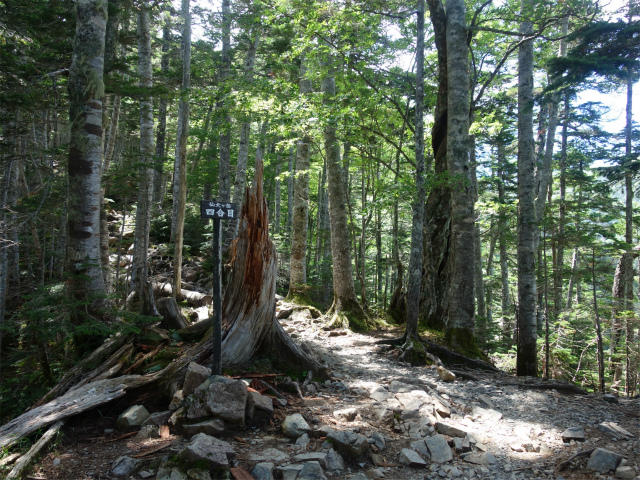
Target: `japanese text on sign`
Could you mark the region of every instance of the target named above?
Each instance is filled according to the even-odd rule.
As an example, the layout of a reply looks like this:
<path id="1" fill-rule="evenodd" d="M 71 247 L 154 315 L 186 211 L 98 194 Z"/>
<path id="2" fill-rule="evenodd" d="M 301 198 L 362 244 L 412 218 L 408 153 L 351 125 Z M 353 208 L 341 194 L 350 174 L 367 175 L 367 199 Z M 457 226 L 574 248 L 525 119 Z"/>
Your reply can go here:
<path id="1" fill-rule="evenodd" d="M 215 201 L 201 201 L 201 218 L 233 219 L 237 217 L 237 207 L 235 204 Z"/>

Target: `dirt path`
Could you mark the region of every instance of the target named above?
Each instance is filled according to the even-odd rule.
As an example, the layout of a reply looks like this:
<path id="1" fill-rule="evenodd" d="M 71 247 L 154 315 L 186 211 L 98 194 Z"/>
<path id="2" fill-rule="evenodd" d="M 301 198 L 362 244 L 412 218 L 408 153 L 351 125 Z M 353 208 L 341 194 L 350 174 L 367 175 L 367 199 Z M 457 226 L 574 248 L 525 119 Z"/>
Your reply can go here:
<path id="1" fill-rule="evenodd" d="M 441 479 L 446 478 L 503 480 L 613 478 L 613 472 L 601 476 L 586 467 L 587 457 L 580 458 L 561 473 L 556 472 L 556 464 L 579 452 L 599 447 L 619 454 L 640 473 L 638 401 L 622 399 L 616 404 L 606 402 L 598 395 L 581 396 L 502 385 L 515 379 L 481 372 L 472 372 L 478 381 L 458 380 L 448 383 L 441 381 L 435 369 L 401 364 L 374 342 L 385 332 L 368 335 L 323 330 L 322 319 L 314 320 L 303 311 L 280 322 L 297 341 L 304 341 L 332 370 L 334 381 L 319 385 L 311 383 L 303 387 L 305 400 L 291 401 L 287 407 L 278 411 L 274 425 L 263 429 L 247 429 L 227 438 L 237 452 L 239 464 L 250 472 L 257 462 L 267 460 L 282 466 L 294 463 L 293 456 L 304 451 L 321 451 L 327 448 L 321 434 L 312 436 L 308 445 L 299 446 L 282 436 L 279 425 L 286 415 L 300 412 L 317 432 L 322 427 L 356 432 L 369 438 L 371 456 L 360 462 L 347 464 L 343 471 L 327 478 Z M 111 468 L 113 461 L 122 455 L 133 456 L 143 454 L 144 469 L 128 479 L 155 478 L 158 466 L 187 441 L 179 436 L 167 434 L 161 439 L 138 440 L 132 437 L 115 440 L 121 434 L 113 428 L 118 414 L 130 404 L 143 403 L 149 411 L 166 410 L 166 399 L 148 396 L 114 404 L 68 421 L 63 436 L 29 473 L 29 479 L 113 479 Z M 443 433 L 453 455 L 452 460 L 439 462 L 434 450 L 425 449 L 425 440 Z M 426 466 L 403 466 L 401 452 L 408 447 L 426 459 Z M 586 441 L 563 442 L 562 432 L 571 427 L 582 427 Z M 598 428 L 609 421 L 609 433 Z M 616 425 L 627 431 L 628 435 L 615 431 Z"/>

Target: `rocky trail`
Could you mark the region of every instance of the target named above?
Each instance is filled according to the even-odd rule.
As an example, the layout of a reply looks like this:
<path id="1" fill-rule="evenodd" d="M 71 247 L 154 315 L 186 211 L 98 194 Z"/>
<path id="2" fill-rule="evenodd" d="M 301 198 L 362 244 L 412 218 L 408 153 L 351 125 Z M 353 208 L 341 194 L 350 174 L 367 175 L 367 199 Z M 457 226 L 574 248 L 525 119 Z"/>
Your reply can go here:
<path id="1" fill-rule="evenodd" d="M 543 382 L 474 370 L 445 382 L 446 373 L 433 367 L 414 367 L 398 362 L 388 348 L 375 342 L 392 336 L 388 331 L 363 334 L 324 329 L 324 319 L 314 318 L 309 310 L 294 310 L 279 301 L 278 316 L 284 329 L 330 367 L 333 379 L 320 384 L 309 378 L 302 382 L 280 382 L 274 391 L 275 377 L 265 374 L 235 379 L 211 376 L 206 368 L 192 363 L 181 391 L 175 395 L 170 408 L 161 394 L 122 399 L 67 420 L 62 435 L 24 477 L 30 479 L 114 479 L 201 480 L 223 478 L 268 480 L 371 479 L 489 479 L 493 480 L 635 478 L 640 471 L 640 401 L 592 394 L 582 395 L 566 392 L 561 388 L 546 388 Z M 5 458 L 4 472 L 11 468 Z"/>

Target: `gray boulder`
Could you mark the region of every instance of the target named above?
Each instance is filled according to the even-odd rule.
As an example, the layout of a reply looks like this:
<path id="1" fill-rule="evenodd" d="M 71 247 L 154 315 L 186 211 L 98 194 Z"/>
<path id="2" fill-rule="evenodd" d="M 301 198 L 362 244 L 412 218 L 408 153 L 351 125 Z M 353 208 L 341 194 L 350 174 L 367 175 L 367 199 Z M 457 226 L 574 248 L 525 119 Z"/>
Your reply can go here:
<path id="1" fill-rule="evenodd" d="M 225 432 L 225 425 L 223 421 L 219 419 L 211 419 L 201 422 L 193 424 L 186 424 L 181 427 L 186 437 L 190 438 L 197 434 L 202 433 L 212 436 L 216 436 L 221 435 Z"/>
<path id="2" fill-rule="evenodd" d="M 293 461 L 300 463 L 304 463 L 313 461 L 319 463 L 322 468 L 327 469 L 327 460 L 328 454 L 323 452 L 312 452 L 310 453 L 299 454 L 294 456 Z"/>
<path id="3" fill-rule="evenodd" d="M 334 473 L 344 471 L 345 467 L 344 460 L 341 455 L 332 448 L 330 448 L 327 453 L 326 462 L 326 471 Z"/>
<path id="4" fill-rule="evenodd" d="M 562 438 L 564 442 L 569 442 L 572 440 L 581 441 L 585 441 L 585 433 L 583 427 L 568 427 L 562 434 Z"/>
<path id="5" fill-rule="evenodd" d="M 420 468 L 425 467 L 427 464 L 425 460 L 415 451 L 407 448 L 403 448 L 400 453 L 399 462 L 404 465 L 411 467 Z"/>
<path id="6" fill-rule="evenodd" d="M 127 456 L 121 456 L 114 461 L 111 468 L 111 474 L 117 477 L 125 477 L 131 474 L 134 474 L 137 469 L 141 466 L 141 461 Z"/>
<path id="7" fill-rule="evenodd" d="M 168 411 L 152 413 L 142 424 L 143 427 L 149 425 L 154 425 L 159 426 L 166 425 L 174 412 L 170 410 L 166 410 Z"/>
<path id="8" fill-rule="evenodd" d="M 123 428 L 138 426 L 142 425 L 143 422 L 149 418 L 150 414 L 144 406 L 140 405 L 136 405 L 130 407 L 121 414 L 116 421 L 117 425 Z"/>
<path id="9" fill-rule="evenodd" d="M 193 393 L 197 387 L 201 385 L 207 378 L 211 376 L 211 369 L 198 364 L 196 362 L 192 362 L 188 365 L 182 390 L 185 397 Z"/>
<path id="10" fill-rule="evenodd" d="M 441 463 L 445 463 L 451 461 L 453 458 L 451 450 L 447 442 L 446 438 L 442 435 L 434 435 L 433 437 L 429 437 L 425 439 L 425 443 L 430 453 L 432 462 Z"/>
<path id="11" fill-rule="evenodd" d="M 199 433 L 193 437 L 189 443 L 177 454 L 178 462 L 187 462 L 191 463 L 200 462 L 207 463 L 209 472 L 214 478 L 227 478 L 229 471 L 229 460 L 235 459 L 236 454 L 231 445 L 221 440 L 203 433 Z"/>
<path id="12" fill-rule="evenodd" d="M 420 439 L 422 440 L 418 440 L 411 442 L 410 447 L 421 455 L 425 456 L 430 457 L 430 453 L 428 449 L 424 440 L 425 439 Z"/>
<path id="13" fill-rule="evenodd" d="M 224 383 L 211 383 L 206 390 L 196 389 L 195 393 L 188 397 L 187 402 L 188 407 L 187 418 L 192 420 L 212 416 L 223 420 L 229 424 L 240 426 L 244 426 L 246 404 L 247 400 L 247 388 L 245 383 L 240 380 Z"/>
<path id="14" fill-rule="evenodd" d="M 147 439 L 156 438 L 160 437 L 159 431 L 159 427 L 156 425 L 145 425 L 147 426 L 142 426 L 138 434 L 134 437 L 134 441 L 142 441 Z"/>
<path id="15" fill-rule="evenodd" d="M 354 460 L 356 460 L 363 456 L 368 450 L 369 444 L 367 438 L 362 435 L 349 431 L 332 431 L 327 437 L 327 439 L 342 456 Z"/>
<path id="16" fill-rule="evenodd" d="M 268 423 L 273 416 L 273 402 L 271 398 L 260 394 L 256 392 L 248 392 L 247 395 L 246 409 L 245 413 L 247 418 L 252 425 L 262 425 Z"/>
<path id="17" fill-rule="evenodd" d="M 256 480 L 274 480 L 273 472 L 274 468 L 274 464 L 267 462 L 263 462 L 257 464 L 254 468 L 251 473 Z"/>
<path id="18" fill-rule="evenodd" d="M 295 413 L 297 414 L 290 415 L 286 417 L 282 425 L 282 430 L 284 435 L 292 439 L 296 439 L 305 433 L 309 434 L 311 431 L 311 429 L 307 422 L 304 419 L 301 414 Z"/>
<path id="19" fill-rule="evenodd" d="M 605 474 L 616 469 L 622 458 L 622 456 L 618 454 L 602 448 L 596 448 L 591 454 L 587 464 L 587 468 L 598 471 L 599 472 Z"/>
<path id="20" fill-rule="evenodd" d="M 436 422 L 435 428 L 438 433 L 452 437 L 458 437 L 462 438 L 466 437 L 469 432 L 461 428 L 448 424 L 440 422 Z"/>
<path id="21" fill-rule="evenodd" d="M 274 473 L 275 478 L 285 480 L 297 480 L 299 474 L 303 467 L 303 465 L 286 465 L 288 466 L 276 467 Z"/>
<path id="22" fill-rule="evenodd" d="M 316 461 L 310 461 L 305 463 L 301 471 L 299 472 L 296 480 L 327 480 L 322 468 L 320 464 Z"/>

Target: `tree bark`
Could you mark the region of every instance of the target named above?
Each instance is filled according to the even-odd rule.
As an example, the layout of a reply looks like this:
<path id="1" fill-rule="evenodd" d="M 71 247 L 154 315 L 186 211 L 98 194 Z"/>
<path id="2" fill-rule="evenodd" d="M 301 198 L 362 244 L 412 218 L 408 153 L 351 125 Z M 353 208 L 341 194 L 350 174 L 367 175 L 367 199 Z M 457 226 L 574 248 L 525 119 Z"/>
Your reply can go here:
<path id="1" fill-rule="evenodd" d="M 191 27 L 190 0 L 182 0 L 182 15 L 184 24 L 182 37 L 183 61 L 183 73 L 178 116 L 178 126 L 175 157 L 173 192 L 172 227 L 172 236 L 174 243 L 174 259 L 173 278 L 174 296 L 180 295 L 183 251 L 184 230 L 187 190 L 186 180 L 187 160 L 187 141 L 189 133 L 189 103 L 191 52 Z"/>
<path id="2" fill-rule="evenodd" d="M 446 36 L 448 82 L 447 151 L 447 167 L 453 183 L 451 187 L 451 253 L 449 308 L 446 335 L 454 345 L 467 349 L 475 347 L 474 262 L 474 193 L 470 176 L 469 153 L 469 79 L 467 66 L 468 52 L 465 15 L 466 9 L 464 0 L 448 0 L 446 7 L 447 16 Z"/>
<path id="3" fill-rule="evenodd" d="M 132 290 L 136 292 L 138 301 L 137 310 L 143 315 L 157 315 L 152 289 L 148 279 L 148 258 L 150 223 L 152 210 L 153 176 L 153 156 L 154 150 L 153 133 L 153 98 L 149 95 L 140 98 L 140 130 L 139 193 L 136 214 L 133 260 L 131 279 Z M 152 76 L 150 22 L 150 7 L 144 2 L 139 5 L 138 18 L 138 48 L 140 85 L 142 92 L 150 90 L 153 85 Z"/>
<path id="4" fill-rule="evenodd" d="M 76 30 L 72 63 L 69 74 L 70 134 L 67 205 L 68 211 L 68 228 L 67 255 L 71 276 L 67 284 L 71 298 L 87 300 L 96 306 L 103 302 L 98 298 L 104 294 L 104 280 L 101 267 L 100 236 L 100 213 L 102 157 L 103 150 L 102 105 L 104 94 L 103 72 L 105 34 L 107 15 L 106 2 L 95 0 L 77 0 L 76 5 Z"/>
<path id="5" fill-rule="evenodd" d="M 219 181 L 218 200 L 224 202 L 230 201 L 231 197 L 230 169 L 231 153 L 231 118 L 229 114 L 229 103 L 226 98 L 231 88 L 230 82 L 231 70 L 231 4 L 230 0 L 222 0 L 222 25 L 221 29 L 222 37 L 221 66 L 220 64 L 220 83 L 222 91 L 222 98 L 217 107 L 222 113 L 222 123 L 220 131 L 219 146 Z M 227 227 L 224 232 L 223 252 L 230 243 L 233 232 Z"/>
<path id="6" fill-rule="evenodd" d="M 167 107 L 168 103 L 166 95 L 161 95 L 158 102 L 158 123 L 156 133 L 155 161 L 152 198 L 153 196 L 154 212 L 160 212 L 163 200 L 164 168 L 166 141 L 166 127 Z M 162 50 L 160 69 L 163 82 L 168 75 L 169 67 L 169 53 L 171 37 L 171 15 L 169 11 L 165 10 L 162 30 L 163 34 L 161 52 Z"/>
<path id="7" fill-rule="evenodd" d="M 518 221 L 518 344 L 516 366 L 517 376 L 537 376 L 536 323 L 535 236 L 537 232 L 534 205 L 534 179 L 535 147 L 533 133 L 533 41 L 525 38 L 532 33 L 532 23 L 528 20 L 524 20 L 520 27 L 522 38 L 518 51 Z M 528 19 L 532 5 L 531 0 L 522 0 L 521 7 L 523 18 Z"/>
<path id="8" fill-rule="evenodd" d="M 415 96 L 416 109 L 415 114 L 415 149 L 416 171 L 416 196 L 414 200 L 413 210 L 411 244 L 406 301 L 406 320 L 405 339 L 417 336 L 420 305 L 423 256 L 423 235 L 425 208 L 425 193 L 424 170 L 425 166 L 424 145 L 424 27 L 425 5 L 424 0 L 418 0 L 417 5 L 416 77 Z"/>
<path id="9" fill-rule="evenodd" d="M 311 140 L 308 135 L 304 135 L 297 145 L 295 194 L 292 227 L 292 236 L 290 266 L 290 277 L 288 298 L 302 297 L 307 297 L 307 264 L 306 260 L 309 214 L 309 179 L 310 157 L 310 144 Z M 303 98 L 313 92 L 310 80 L 306 78 L 306 65 L 302 59 L 300 70 L 300 94 Z"/>
<path id="10" fill-rule="evenodd" d="M 361 328 L 365 326 L 366 316 L 356 298 L 352 269 L 350 250 L 349 233 L 347 224 L 346 195 L 344 181 L 344 176 L 340 163 L 340 154 L 336 137 L 337 118 L 334 113 L 330 113 L 323 134 L 327 168 L 330 230 L 331 236 L 331 251 L 333 259 L 333 285 L 334 295 L 333 304 L 330 311 L 333 315 L 332 324 L 336 326 L 348 325 L 352 319 L 352 326 Z M 325 63 L 329 70 L 322 82 L 322 88 L 325 103 L 334 108 L 336 91 L 333 60 L 330 56 Z"/>

